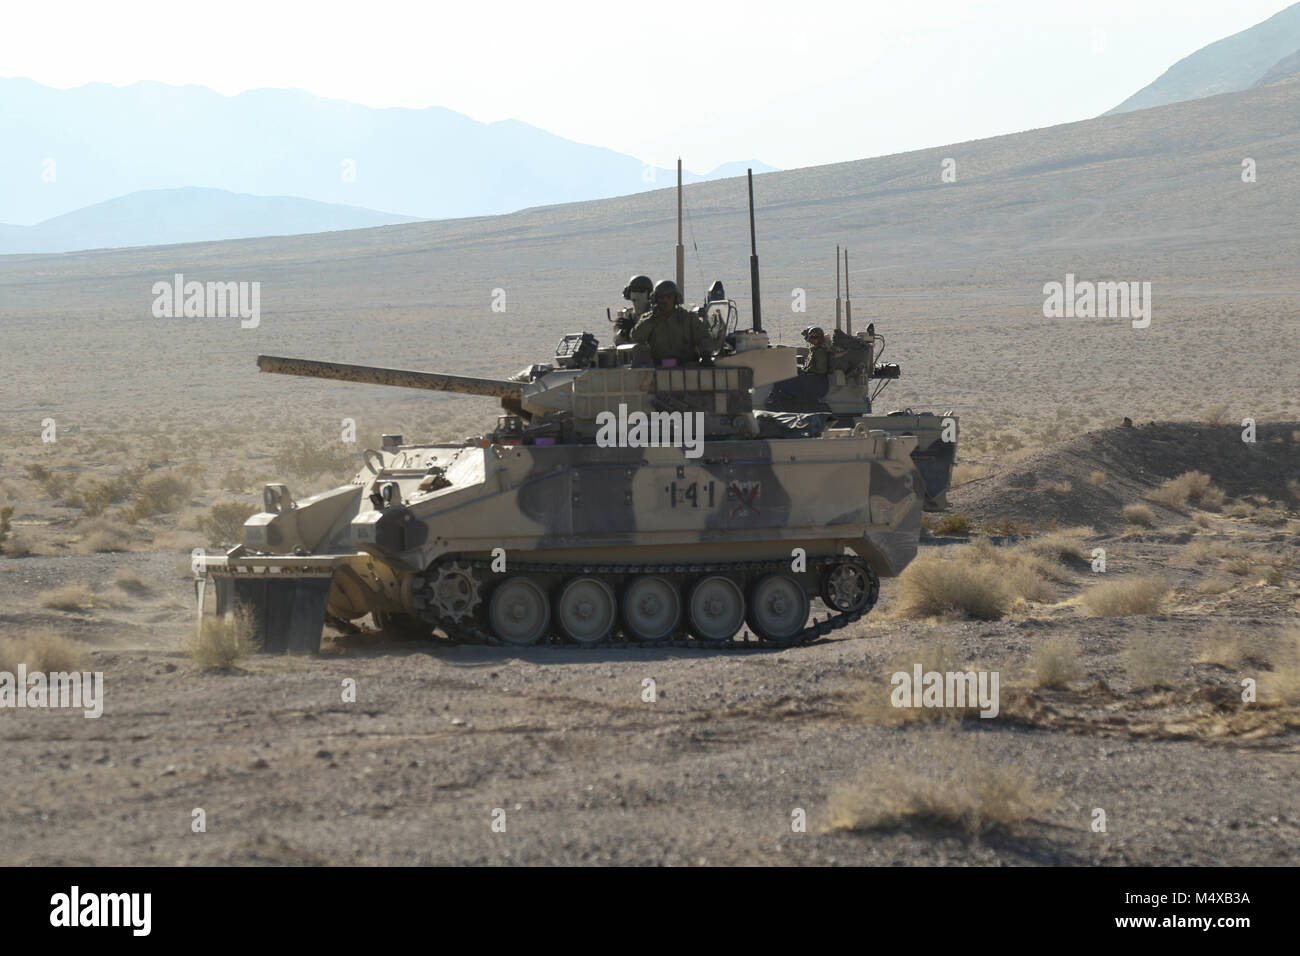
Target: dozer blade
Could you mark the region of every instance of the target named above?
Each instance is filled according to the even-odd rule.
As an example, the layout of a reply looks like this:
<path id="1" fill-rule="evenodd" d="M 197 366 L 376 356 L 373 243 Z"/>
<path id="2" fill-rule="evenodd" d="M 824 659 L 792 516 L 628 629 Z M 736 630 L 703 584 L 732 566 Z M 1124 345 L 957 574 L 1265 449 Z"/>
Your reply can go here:
<path id="1" fill-rule="evenodd" d="M 325 611 L 332 580 L 327 576 L 300 577 L 273 575 L 259 575 L 252 577 L 218 577 L 214 578 L 216 614 L 222 616 L 238 607 L 246 607 L 254 632 L 254 637 L 265 653 L 318 653 L 325 620 Z"/>

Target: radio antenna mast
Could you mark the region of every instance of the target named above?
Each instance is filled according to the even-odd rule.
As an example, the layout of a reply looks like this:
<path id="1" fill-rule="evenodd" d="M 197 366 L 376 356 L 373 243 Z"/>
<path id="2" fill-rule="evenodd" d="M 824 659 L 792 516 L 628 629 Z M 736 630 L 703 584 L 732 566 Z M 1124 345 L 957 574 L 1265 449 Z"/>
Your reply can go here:
<path id="1" fill-rule="evenodd" d="M 845 316 L 845 330 L 847 334 L 853 335 L 851 304 L 851 298 L 849 290 L 849 277 L 848 254 L 847 248 L 844 251 Z"/>
<path id="2" fill-rule="evenodd" d="M 749 210 L 751 238 L 751 260 L 752 330 L 756 332 L 762 332 L 759 274 L 759 261 L 756 250 L 756 240 L 753 195 L 752 172 L 752 167 L 748 172 Z"/>
<path id="3" fill-rule="evenodd" d="M 840 248 L 837 244 L 835 257 L 836 259 L 836 280 L 835 317 L 835 327 L 837 331 L 841 330 L 841 320 L 842 304 L 840 291 L 841 283 L 840 258 Z"/>

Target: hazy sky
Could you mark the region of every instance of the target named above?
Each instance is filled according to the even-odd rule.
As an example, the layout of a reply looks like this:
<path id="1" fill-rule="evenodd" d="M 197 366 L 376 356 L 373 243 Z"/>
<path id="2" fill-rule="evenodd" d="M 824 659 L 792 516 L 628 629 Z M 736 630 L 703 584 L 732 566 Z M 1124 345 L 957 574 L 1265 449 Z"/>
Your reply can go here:
<path id="1" fill-rule="evenodd" d="M 889 2 L 850 0 L 753 0 L 635 3 L 486 0 L 478 3 L 342 2 L 64 0 L 56 3 L 7 3 L 0 39 L 0 71 L 62 88 L 98 80 L 122 85 L 140 80 L 201 84 L 227 94 L 262 87 L 294 87 L 371 106 L 444 106 L 483 121 L 516 118 L 577 141 L 605 146 L 666 167 L 680 154 L 688 168 L 704 173 L 721 162 L 756 158 L 785 169 L 848 160 L 1062 123 L 1098 115 L 1154 79 L 1178 59 L 1219 38 L 1246 28 L 1290 5 L 1284 0 L 1020 0 Z"/>

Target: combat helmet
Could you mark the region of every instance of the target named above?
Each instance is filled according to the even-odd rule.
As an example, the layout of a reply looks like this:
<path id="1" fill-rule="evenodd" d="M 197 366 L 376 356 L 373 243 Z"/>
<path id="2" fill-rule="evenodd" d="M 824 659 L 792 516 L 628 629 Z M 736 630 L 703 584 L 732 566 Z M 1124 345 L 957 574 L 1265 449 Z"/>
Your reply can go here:
<path id="1" fill-rule="evenodd" d="M 675 297 L 677 304 L 681 305 L 681 296 L 680 291 L 676 283 L 672 280 L 664 279 L 654 286 L 651 298 L 652 304 L 657 304 L 662 293 L 670 293 Z"/>
<path id="2" fill-rule="evenodd" d="M 651 295 L 654 289 L 654 285 L 650 277 L 645 275 L 636 275 L 631 278 L 622 293 L 624 299 L 631 300 L 633 293 L 642 293 L 648 296 Z"/>

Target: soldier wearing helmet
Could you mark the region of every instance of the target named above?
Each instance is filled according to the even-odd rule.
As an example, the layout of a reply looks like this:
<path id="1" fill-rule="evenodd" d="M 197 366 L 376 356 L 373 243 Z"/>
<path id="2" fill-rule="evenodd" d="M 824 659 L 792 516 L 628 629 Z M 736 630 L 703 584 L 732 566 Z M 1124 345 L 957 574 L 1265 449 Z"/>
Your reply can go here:
<path id="1" fill-rule="evenodd" d="M 632 304 L 620 311 L 614 319 L 616 344 L 623 344 L 631 342 L 630 333 L 638 318 L 648 310 L 654 286 L 649 276 L 637 275 L 630 278 L 622 293 L 623 297 Z"/>
<path id="2" fill-rule="evenodd" d="M 819 327 L 812 327 L 805 330 L 803 335 L 809 346 L 803 361 L 798 370 L 800 374 L 810 374 L 824 376 L 828 375 L 830 368 L 830 351 L 826 344 L 824 331 Z"/>
<path id="3" fill-rule="evenodd" d="M 826 343 L 824 331 L 819 327 L 807 327 L 801 333 L 808 345 L 807 353 L 798 367 L 796 376 L 775 383 L 767 399 L 767 408 L 782 410 L 805 410 L 822 407 L 821 403 L 829 389 L 830 351 Z"/>
<path id="4" fill-rule="evenodd" d="M 651 299 L 651 310 L 639 318 L 630 334 L 631 341 L 646 347 L 652 360 L 659 363 L 669 358 L 679 363 L 711 359 L 715 344 L 709 328 L 699 315 L 684 308 L 680 303 L 680 291 L 672 280 L 662 280 L 654 287 Z"/>

